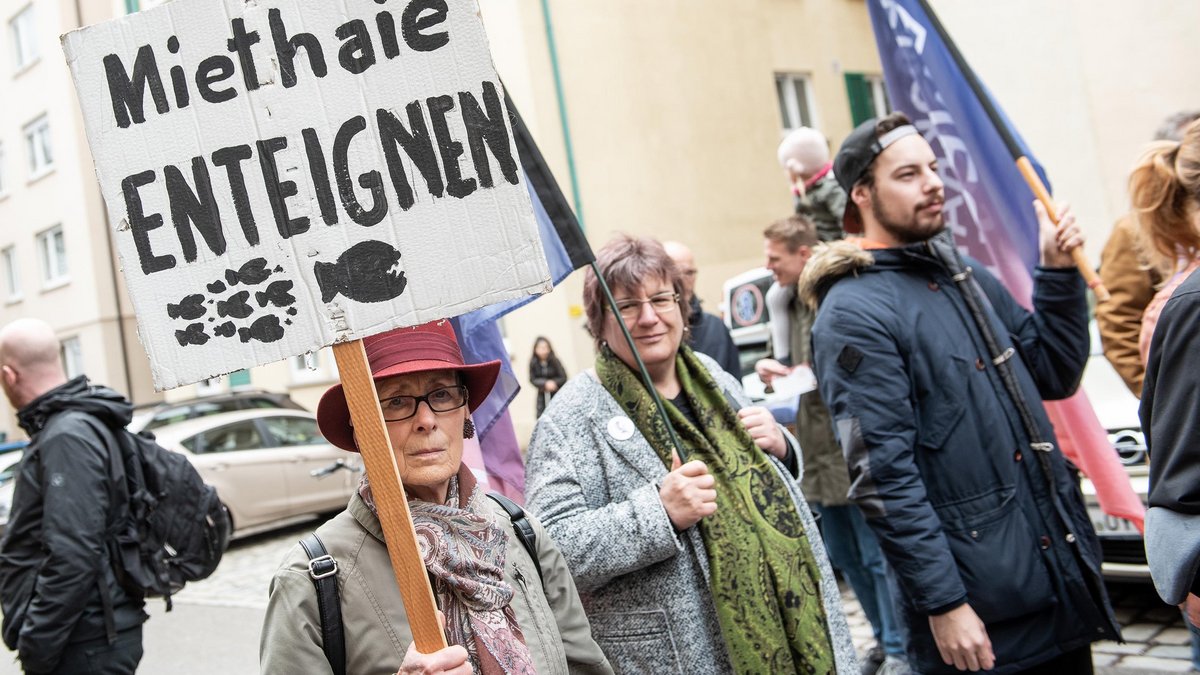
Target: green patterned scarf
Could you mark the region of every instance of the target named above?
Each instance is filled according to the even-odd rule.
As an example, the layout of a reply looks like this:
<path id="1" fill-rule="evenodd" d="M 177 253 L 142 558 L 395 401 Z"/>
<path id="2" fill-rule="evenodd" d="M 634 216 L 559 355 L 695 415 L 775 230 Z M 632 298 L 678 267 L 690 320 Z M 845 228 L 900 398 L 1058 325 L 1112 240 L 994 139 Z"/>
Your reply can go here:
<path id="1" fill-rule="evenodd" d="M 822 675 L 835 672 L 834 656 L 819 585 L 819 571 L 800 517 L 787 488 L 764 452 L 756 446 L 710 373 L 688 347 L 682 346 L 676 358 L 676 371 L 683 391 L 702 428 L 695 426 L 667 401 L 667 413 L 690 460 L 702 460 L 715 478 L 718 508 L 714 514 L 701 520 L 699 526 L 709 563 L 711 588 L 722 634 L 736 673 L 801 673 Z M 596 360 L 597 379 L 616 400 L 669 468 L 671 462 L 668 432 L 640 378 L 605 346 Z"/>

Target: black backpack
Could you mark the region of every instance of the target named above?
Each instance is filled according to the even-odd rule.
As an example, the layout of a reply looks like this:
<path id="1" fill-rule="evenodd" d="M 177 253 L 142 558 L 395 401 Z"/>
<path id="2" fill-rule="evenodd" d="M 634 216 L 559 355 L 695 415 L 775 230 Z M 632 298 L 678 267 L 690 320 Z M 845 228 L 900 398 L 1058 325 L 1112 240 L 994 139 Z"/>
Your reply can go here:
<path id="1" fill-rule="evenodd" d="M 116 504 L 124 503 L 127 508 L 114 510 L 118 515 L 110 524 L 108 547 L 115 574 L 122 587 L 136 595 L 165 598 L 168 612 L 172 608 L 171 595 L 182 589 L 187 582 L 206 578 L 213 573 L 229 543 L 231 528 L 230 516 L 212 486 L 207 485 L 185 455 L 162 448 L 148 431 L 135 434 L 123 428 L 110 429 L 119 448 L 126 491 L 114 486 Z"/>

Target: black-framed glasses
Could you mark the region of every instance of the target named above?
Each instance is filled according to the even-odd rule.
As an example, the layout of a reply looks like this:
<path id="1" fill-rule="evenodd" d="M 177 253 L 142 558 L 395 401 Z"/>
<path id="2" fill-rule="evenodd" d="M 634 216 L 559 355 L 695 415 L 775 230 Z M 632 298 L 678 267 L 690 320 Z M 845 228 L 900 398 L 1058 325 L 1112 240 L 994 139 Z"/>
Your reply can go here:
<path id="1" fill-rule="evenodd" d="M 380 400 L 381 408 L 385 421 L 400 421 L 408 419 L 415 415 L 420 402 L 425 401 L 434 413 L 450 412 L 466 405 L 468 398 L 468 391 L 466 385 L 453 385 L 432 390 L 421 396 L 399 395 Z"/>
<path id="2" fill-rule="evenodd" d="M 663 292 L 644 300 L 629 299 L 615 302 L 616 310 L 625 321 L 635 321 L 640 314 L 643 305 L 649 303 L 655 312 L 660 315 L 665 315 L 674 309 L 678 309 L 679 294 L 672 292 Z"/>

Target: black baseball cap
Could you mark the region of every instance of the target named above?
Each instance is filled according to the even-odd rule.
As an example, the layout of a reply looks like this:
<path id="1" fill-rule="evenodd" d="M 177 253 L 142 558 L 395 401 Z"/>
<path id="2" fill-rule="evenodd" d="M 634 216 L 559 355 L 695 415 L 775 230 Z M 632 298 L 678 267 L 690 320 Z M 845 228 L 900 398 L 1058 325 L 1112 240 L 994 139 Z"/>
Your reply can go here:
<path id="1" fill-rule="evenodd" d="M 861 234 L 863 230 L 862 218 L 857 206 L 849 197 L 852 188 L 866 173 L 877 156 L 885 149 L 901 138 L 920 133 L 912 124 L 902 125 L 880 136 L 876 135 L 877 118 L 872 118 L 857 126 L 844 140 L 833 162 L 833 170 L 836 179 L 848 197 L 843 217 L 843 229 L 849 234 Z"/>

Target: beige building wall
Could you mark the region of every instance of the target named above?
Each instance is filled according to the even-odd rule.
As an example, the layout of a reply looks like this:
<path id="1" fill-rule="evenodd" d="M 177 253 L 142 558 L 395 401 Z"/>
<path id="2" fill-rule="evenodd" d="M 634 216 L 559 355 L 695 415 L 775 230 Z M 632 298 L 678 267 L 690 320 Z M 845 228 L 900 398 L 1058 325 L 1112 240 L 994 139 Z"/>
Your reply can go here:
<path id="1" fill-rule="evenodd" d="M 21 317 L 36 317 L 48 321 L 64 341 L 78 340 L 80 361 L 73 364 L 95 381 L 132 394 L 135 401 L 154 400 L 146 359 L 138 344 L 127 297 L 117 281 L 104 213 L 71 79 L 57 40 L 59 35 L 80 26 L 112 17 L 112 4 L 69 0 L 0 0 L 0 137 L 3 185 L 0 189 L 0 248 L 14 247 L 14 273 L 20 292 L 11 296 L 6 281 L 7 269 L 0 269 L 0 325 Z M 68 274 L 52 282 L 47 282 L 37 240 L 39 233 L 62 226 Z M 44 116 L 49 123 L 52 165 L 48 171 L 31 175 L 25 129 L 29 123 Z M 13 19 L 31 6 L 33 14 L 32 36 L 38 56 L 36 60 L 16 68 Z M 12 438 L 23 437 L 6 400 L 0 403 L 0 430 Z"/>
<path id="2" fill-rule="evenodd" d="M 1179 110 L 1200 108 L 1200 43 L 1193 34 L 1200 21 L 1200 3 L 1171 0 L 1064 0 L 1049 3 L 1032 0 L 1010 0 L 1002 4 L 939 0 L 930 1 L 969 62 L 993 93 L 1045 167 L 1058 198 L 1069 201 L 1090 238 L 1086 249 L 1094 265 L 1112 224 L 1128 210 L 1127 174 L 1163 119 Z"/>
<path id="3" fill-rule="evenodd" d="M 770 221 L 791 213 L 792 199 L 774 156 L 782 131 L 774 74 L 799 73 L 811 77 L 815 123 L 837 142 L 852 125 L 843 72 L 880 73 L 864 3 L 841 0 L 684 1 L 583 3 L 567 0 L 549 1 L 587 236 L 596 249 L 620 231 L 680 240 L 692 246 L 700 269 L 696 290 L 709 312 L 718 312 L 723 279 L 763 263 L 761 231 Z M 493 0 L 481 4 L 498 70 L 569 197 L 571 190 L 541 3 L 525 0 Z M 584 332 L 580 303 L 583 275 L 581 270 L 549 296 L 511 314 L 504 324 L 517 375 L 525 384 L 534 337 L 546 334 L 571 375 L 592 364 L 592 341 Z M 528 385 L 512 407 L 518 436 L 524 444 L 533 428 L 534 399 Z"/>

